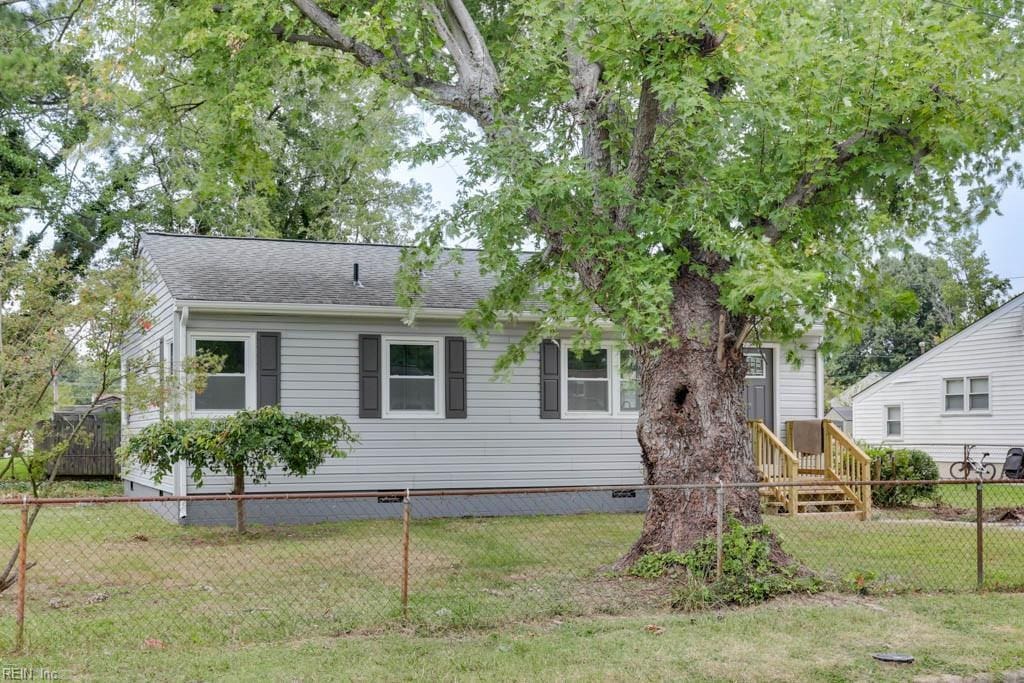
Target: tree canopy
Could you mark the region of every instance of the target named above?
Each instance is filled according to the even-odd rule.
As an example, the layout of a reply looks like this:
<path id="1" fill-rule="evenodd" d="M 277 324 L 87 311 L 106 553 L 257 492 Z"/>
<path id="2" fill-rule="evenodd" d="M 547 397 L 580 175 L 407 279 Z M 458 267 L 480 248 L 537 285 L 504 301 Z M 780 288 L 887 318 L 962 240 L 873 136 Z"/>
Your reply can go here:
<path id="1" fill-rule="evenodd" d="M 910 249 L 886 255 L 876 263 L 877 276 L 892 300 L 890 305 L 875 308 L 873 319 L 867 319 L 851 338 L 839 338 L 832 346 L 826 362 L 827 377 L 834 388 L 846 387 L 873 371 L 891 372 L 993 310 L 1002 302 L 1010 288 L 1010 282 L 991 273 L 987 256 L 977 251 L 977 234 L 972 230 L 963 235 L 952 237 L 946 236 L 930 244 L 930 253 L 926 254 Z"/>
<path id="2" fill-rule="evenodd" d="M 406 89 L 429 112 L 449 111 L 445 152 L 465 154 L 471 164 L 462 202 L 434 226 L 434 244 L 454 234 L 475 238 L 485 247 L 485 265 L 501 277 L 501 285 L 472 321 L 481 331 L 496 322 L 500 311 L 523 310 L 535 290 L 543 291 L 547 321 L 593 322 L 598 315 L 613 318 L 633 339 L 664 340 L 674 335 L 667 323 L 674 274 L 687 270 L 713 279 L 728 310 L 763 336 L 794 338 L 812 322 L 873 305 L 878 288 L 868 265 L 881 250 L 923 235 L 927 228 L 956 229 L 990 211 L 1000 186 L 1016 177 L 1017 168 L 1006 160 L 1020 147 L 1020 7 L 1012 2 L 951 3 L 875 0 L 859 3 L 805 2 L 700 3 L 688 2 L 383 2 L 175 3 L 153 0 L 142 5 L 172 27 L 164 50 L 258 79 L 294 82 L 298 73 L 363 74 L 367 88 L 390 84 Z M 523 265 L 516 254 L 522 245 L 539 241 L 545 248 Z M 214 70 L 194 69 L 208 88 Z"/>
<path id="3" fill-rule="evenodd" d="M 133 168 L 137 179 L 134 199 L 139 209 L 131 218 L 132 227 L 219 234 L 318 239 L 407 242 L 430 204 L 425 186 L 392 177 L 392 166 L 408 159 L 408 148 L 417 133 L 415 117 L 396 104 L 396 90 L 386 84 L 354 79 L 349 71 L 330 64 L 301 61 L 268 30 L 245 37 L 222 18 L 231 14 L 226 6 L 206 4 L 204 14 L 193 14 L 181 6 L 116 2 L 99 5 L 86 24 L 97 31 L 89 37 L 96 68 L 108 81 L 94 96 L 110 100 L 117 113 L 104 133 L 118 145 L 111 163 Z"/>

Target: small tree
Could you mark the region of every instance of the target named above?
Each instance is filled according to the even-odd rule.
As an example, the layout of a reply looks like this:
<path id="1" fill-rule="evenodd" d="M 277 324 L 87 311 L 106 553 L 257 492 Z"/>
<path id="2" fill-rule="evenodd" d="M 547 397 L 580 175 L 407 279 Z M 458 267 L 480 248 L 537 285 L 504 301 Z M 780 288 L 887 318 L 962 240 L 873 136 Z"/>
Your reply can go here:
<path id="1" fill-rule="evenodd" d="M 305 476 L 313 471 L 329 457 L 345 457 L 346 452 L 342 445 L 349 447 L 358 440 L 346 421 L 337 416 L 323 417 L 300 413 L 286 415 L 277 407 L 264 407 L 257 410 L 242 411 L 230 416 L 213 419 L 164 420 L 142 430 L 119 449 L 120 459 L 153 468 L 157 482 L 171 472 L 176 462 L 183 460 L 192 468 L 192 480 L 202 487 L 204 473 L 231 474 L 234 479 L 233 494 L 244 494 L 246 477 L 256 483 L 266 481 L 270 468 L 279 464 L 287 475 Z M 245 501 L 239 498 L 236 502 L 236 531 L 245 533 Z"/>

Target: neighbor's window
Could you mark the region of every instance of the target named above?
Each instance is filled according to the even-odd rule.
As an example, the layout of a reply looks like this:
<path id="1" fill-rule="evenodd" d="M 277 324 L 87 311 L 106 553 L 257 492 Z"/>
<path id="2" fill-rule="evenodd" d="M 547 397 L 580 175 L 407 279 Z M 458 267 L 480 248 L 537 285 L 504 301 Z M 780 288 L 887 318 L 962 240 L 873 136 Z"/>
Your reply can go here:
<path id="1" fill-rule="evenodd" d="M 945 412 L 958 412 L 971 411 L 982 412 L 990 410 L 990 383 L 988 377 L 970 377 L 966 378 L 949 378 L 944 380 L 945 392 Z"/>
<path id="2" fill-rule="evenodd" d="M 944 407 L 947 412 L 960 411 L 964 411 L 964 380 L 961 378 L 947 379 L 944 381 L 945 387 L 945 392 Z"/>
<path id="3" fill-rule="evenodd" d="M 989 409 L 989 379 L 986 377 L 974 377 L 968 379 L 969 392 L 968 401 L 969 410 L 974 411 L 985 411 Z"/>
<path id="4" fill-rule="evenodd" d="M 632 352 L 627 350 L 622 350 L 619 355 L 619 408 L 621 412 L 636 412 L 639 408 L 639 397 L 636 366 Z"/>
<path id="5" fill-rule="evenodd" d="M 438 403 L 437 396 L 438 344 L 433 342 L 391 341 L 387 343 L 388 363 L 388 408 L 390 412 L 420 413 L 433 415 L 437 413 Z"/>
<path id="6" fill-rule="evenodd" d="M 902 416 L 901 406 L 885 406 L 886 420 L 886 437 L 900 437 L 902 434 Z"/>
<path id="7" fill-rule="evenodd" d="M 568 352 L 567 371 L 567 409 L 571 412 L 609 412 L 610 376 L 608 358 L 608 349 L 599 349 L 595 351 Z"/>
<path id="8" fill-rule="evenodd" d="M 195 354 L 217 356 L 224 360 L 219 372 L 208 374 L 204 391 L 195 393 L 195 410 L 200 411 L 241 410 L 246 408 L 246 355 L 245 340 L 195 339 Z"/>

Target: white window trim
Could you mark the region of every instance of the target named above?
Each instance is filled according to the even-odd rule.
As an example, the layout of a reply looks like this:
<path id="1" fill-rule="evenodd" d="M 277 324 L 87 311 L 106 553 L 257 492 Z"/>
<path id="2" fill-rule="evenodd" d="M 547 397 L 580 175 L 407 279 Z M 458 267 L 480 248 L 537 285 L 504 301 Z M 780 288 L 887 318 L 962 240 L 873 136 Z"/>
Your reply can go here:
<path id="1" fill-rule="evenodd" d="M 904 432 L 903 407 L 902 403 L 896 403 L 892 404 L 886 404 L 882 406 L 883 416 L 883 433 L 885 442 L 894 441 L 902 441 L 904 437 Z M 897 408 L 899 411 L 899 433 L 891 436 L 888 432 L 888 425 L 889 421 L 888 412 L 889 408 Z"/>
<path id="2" fill-rule="evenodd" d="M 190 330 L 188 334 L 188 352 L 190 357 L 196 357 L 196 340 L 231 341 L 243 341 L 245 345 L 245 410 L 256 409 L 256 333 L 228 333 L 217 331 Z M 236 414 L 237 410 L 200 410 L 195 407 L 195 391 L 188 391 L 188 407 L 189 415 L 202 416 L 220 416 Z"/>
<path id="3" fill-rule="evenodd" d="M 631 350 L 619 347 L 614 349 L 612 353 L 614 360 L 612 383 L 612 392 L 614 400 L 613 411 L 613 415 L 624 417 L 631 417 L 636 418 L 639 414 L 639 383 L 637 386 L 637 399 L 638 405 L 636 409 L 632 410 L 624 410 L 621 408 L 622 390 L 621 357 L 622 353 Z"/>
<path id="4" fill-rule="evenodd" d="M 949 376 L 941 378 L 941 396 L 940 415 L 946 417 L 969 416 L 992 416 L 993 398 L 993 385 L 991 375 L 976 374 L 978 375 Z M 970 409 L 970 380 L 985 379 L 988 383 L 988 407 L 983 409 Z M 963 381 L 963 390 L 962 395 L 964 407 L 960 410 L 951 410 L 946 408 L 946 382 L 955 380 Z"/>
<path id="5" fill-rule="evenodd" d="M 416 337 L 392 336 L 382 338 L 381 394 L 382 402 L 382 417 L 393 419 L 409 418 L 414 419 L 443 419 L 445 414 L 443 388 L 445 372 L 441 337 Z M 390 410 L 390 344 L 408 344 L 431 345 L 434 350 L 434 373 L 435 411 L 401 410 Z"/>
<path id="6" fill-rule="evenodd" d="M 560 391 L 561 415 L 563 419 L 589 419 L 613 417 L 628 419 L 637 419 L 640 410 L 621 410 L 621 377 L 620 370 L 621 358 L 620 354 L 624 349 L 611 343 L 603 343 L 596 348 L 606 351 L 608 359 L 608 369 L 609 411 L 570 411 L 568 405 L 568 355 L 571 349 L 571 340 L 559 340 L 560 354 Z"/>

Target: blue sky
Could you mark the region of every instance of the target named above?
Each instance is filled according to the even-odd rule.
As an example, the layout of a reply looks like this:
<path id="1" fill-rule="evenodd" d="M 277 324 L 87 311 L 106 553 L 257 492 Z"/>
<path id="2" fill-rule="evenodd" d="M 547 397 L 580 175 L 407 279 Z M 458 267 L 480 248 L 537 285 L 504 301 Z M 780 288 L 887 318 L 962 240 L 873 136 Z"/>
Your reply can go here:
<path id="1" fill-rule="evenodd" d="M 983 249 L 989 257 L 993 271 L 1002 277 L 1010 278 L 1013 293 L 1024 291 L 1024 233 L 1021 229 L 1024 212 L 1024 189 L 1015 186 L 1007 189 L 1000 203 L 1000 215 L 993 215 L 978 228 Z M 458 178 L 465 168 L 459 159 L 441 161 L 434 164 L 396 171 L 394 175 L 399 178 L 411 178 L 431 186 L 434 200 L 439 206 L 448 206 L 454 202 L 458 188 Z"/>
<path id="2" fill-rule="evenodd" d="M 1008 189 L 1004 195 L 1000 204 L 1001 215 L 992 215 L 979 229 L 983 249 L 989 256 L 993 270 L 1001 276 L 1010 278 L 1014 293 L 1024 292 L 1024 233 L 1021 229 L 1024 215 L 1024 189 L 1014 187 Z"/>

